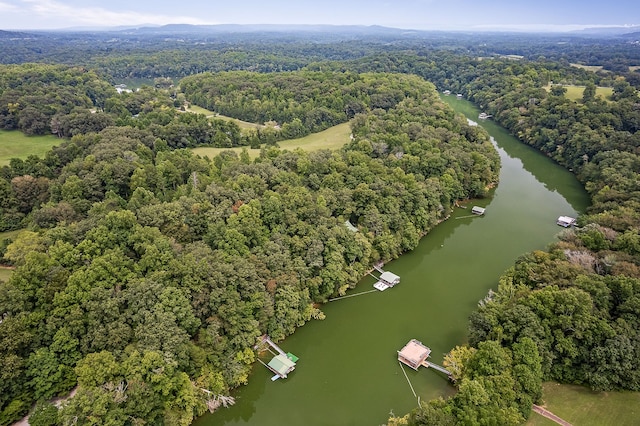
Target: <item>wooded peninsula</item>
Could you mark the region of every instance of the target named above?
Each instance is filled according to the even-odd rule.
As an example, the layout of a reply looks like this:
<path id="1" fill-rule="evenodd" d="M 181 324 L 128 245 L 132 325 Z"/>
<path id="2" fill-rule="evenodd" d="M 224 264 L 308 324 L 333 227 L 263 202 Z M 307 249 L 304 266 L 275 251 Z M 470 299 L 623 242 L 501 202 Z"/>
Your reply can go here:
<path id="1" fill-rule="evenodd" d="M 519 257 L 469 318 L 468 344 L 452 348 L 444 360 L 458 391 L 451 398 L 426 401 L 405 416 L 389 418 L 389 425 L 523 424 L 542 395 L 542 381 L 578 384 L 597 390 L 640 390 L 640 79 L 638 50 L 628 39 L 577 37 L 563 44 L 553 37 L 373 34 L 364 38 L 346 34 L 232 34 L 211 36 L 195 31 L 188 46 L 155 34 L 114 40 L 111 33 L 26 34 L 0 32 L 0 129 L 59 138 L 59 144 L 42 155 L 14 158 L 0 170 L 0 232 L 22 231 L 0 241 L 1 262 L 16 269 L 0 286 L 0 425 L 9 425 L 31 411 L 31 425 L 189 425 L 197 417 L 231 401 L 232 390 L 248 382 L 257 340 L 265 333 L 278 342 L 309 321 L 323 318 L 322 304 L 351 290 L 375 263 L 389 261 L 415 248 L 422 237 L 448 218 L 458 201 L 485 197 L 498 182 L 500 160 L 485 130 L 469 123 L 441 101 L 438 91 L 448 90 L 469 99 L 524 143 L 537 149 L 574 173 L 592 198 L 589 210 L 549 248 Z M 350 124 L 351 138 L 340 150 L 281 150 L 277 143 L 322 131 L 345 122 Z M 239 155 L 230 149 L 211 159 L 193 154 L 195 147 L 244 148 Z M 122 78 L 143 78 L 148 82 L 135 91 L 114 87 Z M 49 401 L 75 390 L 59 410 Z M 568 95 L 568 87 L 583 87 L 577 100 Z M 192 105 L 214 112 L 211 116 L 188 111 Z M 257 124 L 245 129 L 228 117 Z M 610 97 L 598 94 L 601 87 L 611 88 Z"/>

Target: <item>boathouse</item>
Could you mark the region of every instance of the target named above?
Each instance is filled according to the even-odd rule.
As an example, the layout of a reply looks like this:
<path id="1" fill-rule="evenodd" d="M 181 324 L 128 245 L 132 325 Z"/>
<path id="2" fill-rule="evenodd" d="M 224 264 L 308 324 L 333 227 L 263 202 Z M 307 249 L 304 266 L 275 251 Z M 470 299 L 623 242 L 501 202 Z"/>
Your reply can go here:
<path id="1" fill-rule="evenodd" d="M 268 351 L 273 353 L 272 349 L 276 351 L 275 355 L 267 365 L 259 358 L 257 360 L 275 374 L 271 380 L 274 381 L 280 378 L 286 378 L 289 373 L 293 371 L 299 358 L 290 352 L 286 353 L 270 339 L 268 335 L 263 335 L 258 343 L 253 347 L 259 352 L 263 350 L 265 343 Z"/>
<path id="2" fill-rule="evenodd" d="M 384 282 L 388 287 L 392 287 L 399 283 L 400 281 L 400 277 L 391 272 L 387 271 L 384 271 L 380 276 L 380 281 Z"/>
<path id="3" fill-rule="evenodd" d="M 559 216 L 557 220 L 557 225 L 562 226 L 566 228 L 576 224 L 576 219 L 571 217 L 565 216 Z"/>
<path id="4" fill-rule="evenodd" d="M 279 354 L 273 358 L 267 365 L 269 369 L 281 378 L 286 378 L 289 373 L 295 369 L 296 364 L 293 360 L 289 359 L 286 355 Z"/>
<path id="5" fill-rule="evenodd" d="M 411 339 L 398 353 L 398 360 L 408 366 L 416 370 L 426 361 L 430 354 L 431 350 L 421 342 L 415 339 Z"/>
<path id="6" fill-rule="evenodd" d="M 473 214 L 480 215 L 484 215 L 486 209 L 478 206 L 474 206 L 471 211 Z"/>

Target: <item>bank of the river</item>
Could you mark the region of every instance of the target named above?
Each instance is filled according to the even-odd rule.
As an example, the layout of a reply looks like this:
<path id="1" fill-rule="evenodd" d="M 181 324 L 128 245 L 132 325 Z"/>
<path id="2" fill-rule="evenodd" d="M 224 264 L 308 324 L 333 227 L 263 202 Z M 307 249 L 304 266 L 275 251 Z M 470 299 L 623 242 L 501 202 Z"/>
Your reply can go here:
<path id="1" fill-rule="evenodd" d="M 560 230 L 554 222 L 559 215 L 576 215 L 587 207 L 588 198 L 573 176 L 544 156 L 518 142 L 503 129 L 488 121 L 482 123 L 494 138 L 502 163 L 499 185 L 488 198 L 476 204 L 488 209 L 483 217 L 470 217 L 469 209 L 456 209 L 450 219 L 440 224 L 422 240 L 415 250 L 388 264 L 385 268 L 401 276 L 402 282 L 393 289 L 332 302 L 322 307 L 327 319 L 308 323 L 280 345 L 300 357 L 297 369 L 286 380 L 270 381 L 271 374 L 258 363 L 255 367 L 249 385 L 235 391 L 236 405 L 198 419 L 196 425 L 278 425 L 287 424 L 324 425 L 377 425 L 385 422 L 391 413 L 404 414 L 418 403 L 411 388 L 423 400 L 454 392 L 446 378 L 436 371 L 423 369 L 416 371 L 406 369 L 406 378 L 397 360 L 396 352 L 411 338 L 416 338 L 432 348 L 432 362 L 441 363 L 444 354 L 454 346 L 465 342 L 468 316 L 491 287 L 495 287 L 499 277 L 522 253 L 546 247 Z M 474 119 L 479 113 L 468 101 L 445 98 L 457 110 Z M 369 277 L 364 279 L 353 292 L 357 293 L 371 289 L 374 279 Z"/>

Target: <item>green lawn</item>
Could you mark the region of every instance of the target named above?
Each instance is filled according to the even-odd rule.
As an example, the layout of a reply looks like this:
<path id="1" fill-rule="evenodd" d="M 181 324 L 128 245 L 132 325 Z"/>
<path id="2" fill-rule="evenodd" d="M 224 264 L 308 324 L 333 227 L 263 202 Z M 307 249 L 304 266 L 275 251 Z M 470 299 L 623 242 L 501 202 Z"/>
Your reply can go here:
<path id="1" fill-rule="evenodd" d="M 281 149 L 292 150 L 300 148 L 306 151 L 313 151 L 323 149 L 338 149 L 350 141 L 351 129 L 349 123 L 343 123 L 318 133 L 312 134 L 302 138 L 278 142 Z M 199 148 L 194 148 L 193 152 L 198 155 L 213 158 L 222 151 L 227 150 L 232 150 L 240 154 L 243 148 L 217 148 L 201 147 Z M 259 156 L 261 150 L 246 147 L 251 158 L 255 158 Z"/>
<path id="2" fill-rule="evenodd" d="M 594 392 L 585 387 L 570 385 L 563 385 L 555 383 L 544 383 L 543 392 L 544 407 L 558 416 L 574 425 L 614 426 L 637 425 L 640 417 L 640 392 Z M 556 424 L 533 412 L 526 426 L 543 426 Z"/>
<path id="3" fill-rule="evenodd" d="M 0 130 L 0 166 L 8 165 L 11 158 L 18 158 L 25 159 L 30 155 L 42 156 L 54 146 L 60 144 L 62 140 L 52 135 L 38 136 L 28 136 L 18 131 L 10 131 Z"/>
<path id="4" fill-rule="evenodd" d="M 585 86 L 563 85 L 563 86 L 567 91 L 565 95 L 566 98 L 576 101 L 581 101 L 582 99 Z M 605 100 L 610 100 L 613 93 L 613 88 L 609 87 L 596 87 L 596 97 L 599 97 Z M 549 91 L 551 87 L 548 84 L 545 88 Z"/>
<path id="5" fill-rule="evenodd" d="M 235 122 L 241 129 L 247 129 L 264 128 L 264 125 L 253 123 L 248 122 L 233 118 L 218 114 L 214 112 L 198 106 L 192 105 L 186 110 L 189 112 L 203 114 L 209 117 Z"/>
<path id="6" fill-rule="evenodd" d="M 21 232 L 21 230 L 18 230 L 14 231 L 0 232 L 0 241 L 1 241 L 7 238 L 11 238 L 13 241 L 17 235 L 17 234 Z M 0 268 L 0 281 L 7 281 L 10 277 L 12 273 L 12 270 L 1 267 Z"/>
<path id="7" fill-rule="evenodd" d="M 603 70 L 603 66 L 585 65 L 572 63 L 571 66 L 578 68 L 584 69 L 590 71 L 595 72 Z"/>
<path id="8" fill-rule="evenodd" d="M 11 269 L 7 269 L 0 267 L 0 282 L 5 281 L 5 282 L 8 281 L 12 273 L 12 271 Z"/>

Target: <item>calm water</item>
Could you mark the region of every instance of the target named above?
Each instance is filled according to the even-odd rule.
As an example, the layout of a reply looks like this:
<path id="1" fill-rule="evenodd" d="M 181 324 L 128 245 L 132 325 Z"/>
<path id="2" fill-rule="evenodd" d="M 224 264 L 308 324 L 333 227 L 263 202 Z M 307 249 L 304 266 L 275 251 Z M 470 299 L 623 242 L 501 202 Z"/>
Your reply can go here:
<path id="1" fill-rule="evenodd" d="M 322 307 L 327 319 L 309 323 L 281 343 L 282 348 L 300 357 L 297 368 L 286 380 L 270 381 L 271 372 L 257 363 L 247 386 L 235 391 L 236 405 L 198 419 L 196 425 L 377 425 L 385 423 L 390 413 L 405 414 L 418 404 L 414 392 L 423 400 L 452 393 L 453 389 L 441 373 L 423 368 L 417 372 L 398 364 L 396 352 L 413 337 L 432 348 L 431 361 L 441 363 L 444 354 L 456 345 L 465 343 L 468 316 L 491 287 L 495 289 L 499 277 L 522 253 L 546 247 L 561 229 L 554 222 L 559 215 L 575 215 L 586 208 L 588 200 L 584 191 L 572 175 L 542 155 L 518 142 L 503 129 L 488 120 L 480 124 L 493 136 L 502 161 L 499 185 L 490 198 L 474 203 L 487 208 L 485 216 L 468 218 L 472 204 L 466 209 L 457 209 L 452 217 L 422 239 L 417 249 L 388 264 L 384 268 L 401 276 L 401 283 L 393 289 L 331 302 Z M 447 103 L 476 121 L 479 111 L 467 101 L 444 96 Z M 370 277 L 363 280 L 351 294 L 370 290 L 374 280 Z"/>

